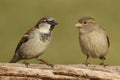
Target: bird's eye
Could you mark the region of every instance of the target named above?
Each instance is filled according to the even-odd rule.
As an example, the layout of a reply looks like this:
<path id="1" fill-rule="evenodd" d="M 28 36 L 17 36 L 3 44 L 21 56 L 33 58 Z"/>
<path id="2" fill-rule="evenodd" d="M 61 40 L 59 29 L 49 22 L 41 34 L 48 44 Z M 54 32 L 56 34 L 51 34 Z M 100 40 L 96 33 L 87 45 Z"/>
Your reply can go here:
<path id="1" fill-rule="evenodd" d="M 42 21 L 46 22 L 48 20 L 45 19 Z"/>
<path id="2" fill-rule="evenodd" d="M 84 23 L 83 21 L 83 24 L 87 24 L 86 20 Z"/>

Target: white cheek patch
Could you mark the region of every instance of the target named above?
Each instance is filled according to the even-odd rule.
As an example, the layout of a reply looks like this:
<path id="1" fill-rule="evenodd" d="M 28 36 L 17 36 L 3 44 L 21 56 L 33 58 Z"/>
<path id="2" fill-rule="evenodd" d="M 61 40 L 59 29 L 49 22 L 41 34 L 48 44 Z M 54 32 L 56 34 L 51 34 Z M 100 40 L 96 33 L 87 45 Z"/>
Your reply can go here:
<path id="1" fill-rule="evenodd" d="M 44 23 L 40 24 L 39 25 L 39 31 L 42 33 L 49 33 L 50 31 L 50 24 Z"/>

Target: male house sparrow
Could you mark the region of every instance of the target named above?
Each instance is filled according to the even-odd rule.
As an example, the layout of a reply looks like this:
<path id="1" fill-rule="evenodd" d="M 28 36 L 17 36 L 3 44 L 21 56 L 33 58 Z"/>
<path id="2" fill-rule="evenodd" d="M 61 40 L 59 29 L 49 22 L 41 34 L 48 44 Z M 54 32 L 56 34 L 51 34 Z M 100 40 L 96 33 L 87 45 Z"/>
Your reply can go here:
<path id="1" fill-rule="evenodd" d="M 48 65 L 49 64 L 45 61 L 41 59 L 38 59 L 48 47 L 52 37 L 52 30 L 54 29 L 55 25 L 57 25 L 58 24 L 56 20 L 54 18 L 50 17 L 45 17 L 41 19 L 40 19 L 36 25 L 26 32 L 18 44 L 16 49 L 15 52 L 15 53 L 11 61 L 9 62 L 11 63 L 15 63 L 20 60 L 23 60 L 35 58 L 39 60 Z M 28 64 L 30 63 L 26 63 L 25 61 L 25 64 L 28 68 Z"/>
<path id="2" fill-rule="evenodd" d="M 107 65 L 105 63 L 105 57 L 108 51 L 108 49 L 110 45 L 109 39 L 105 31 L 103 31 L 105 30 L 101 28 L 100 25 L 98 25 L 95 19 L 90 17 L 81 17 L 83 18 L 79 19 L 78 23 L 75 25 L 78 29 L 79 33 L 79 40 L 82 52 L 87 56 L 85 63 L 87 66 L 88 64 L 88 62 L 87 61 L 89 57 L 96 58 L 98 58 L 102 60 L 102 61 L 101 65 L 105 65 L 103 66 Z"/>

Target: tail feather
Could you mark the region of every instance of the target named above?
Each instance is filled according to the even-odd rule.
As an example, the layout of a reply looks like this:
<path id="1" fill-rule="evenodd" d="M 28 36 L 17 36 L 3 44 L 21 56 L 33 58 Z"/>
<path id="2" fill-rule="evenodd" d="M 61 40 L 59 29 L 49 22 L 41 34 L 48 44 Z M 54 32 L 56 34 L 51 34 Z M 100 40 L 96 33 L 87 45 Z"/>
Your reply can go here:
<path id="1" fill-rule="evenodd" d="M 15 63 L 20 60 L 20 59 L 19 55 L 15 54 L 12 59 L 12 60 L 8 62 L 10 63 Z"/>
<path id="2" fill-rule="evenodd" d="M 9 63 L 15 63 L 19 60 L 13 58 L 10 62 L 9 60 Z"/>

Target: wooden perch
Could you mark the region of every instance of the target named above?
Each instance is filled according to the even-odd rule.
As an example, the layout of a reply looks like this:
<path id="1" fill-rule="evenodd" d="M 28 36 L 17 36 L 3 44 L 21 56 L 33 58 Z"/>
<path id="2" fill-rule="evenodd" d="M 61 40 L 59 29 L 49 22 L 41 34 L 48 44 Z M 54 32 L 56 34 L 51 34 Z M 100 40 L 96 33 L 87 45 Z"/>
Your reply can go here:
<path id="1" fill-rule="evenodd" d="M 9 63 L 0 63 L 0 80 L 120 80 L 120 66 L 106 66 L 106 67 L 98 65 L 92 65 L 86 66 L 82 64 L 76 65 L 55 65 L 54 68 L 52 68 L 43 64 L 32 64 L 27 68 L 26 69 L 25 65 L 17 63 L 16 64 L 12 63 L 11 64 Z"/>

